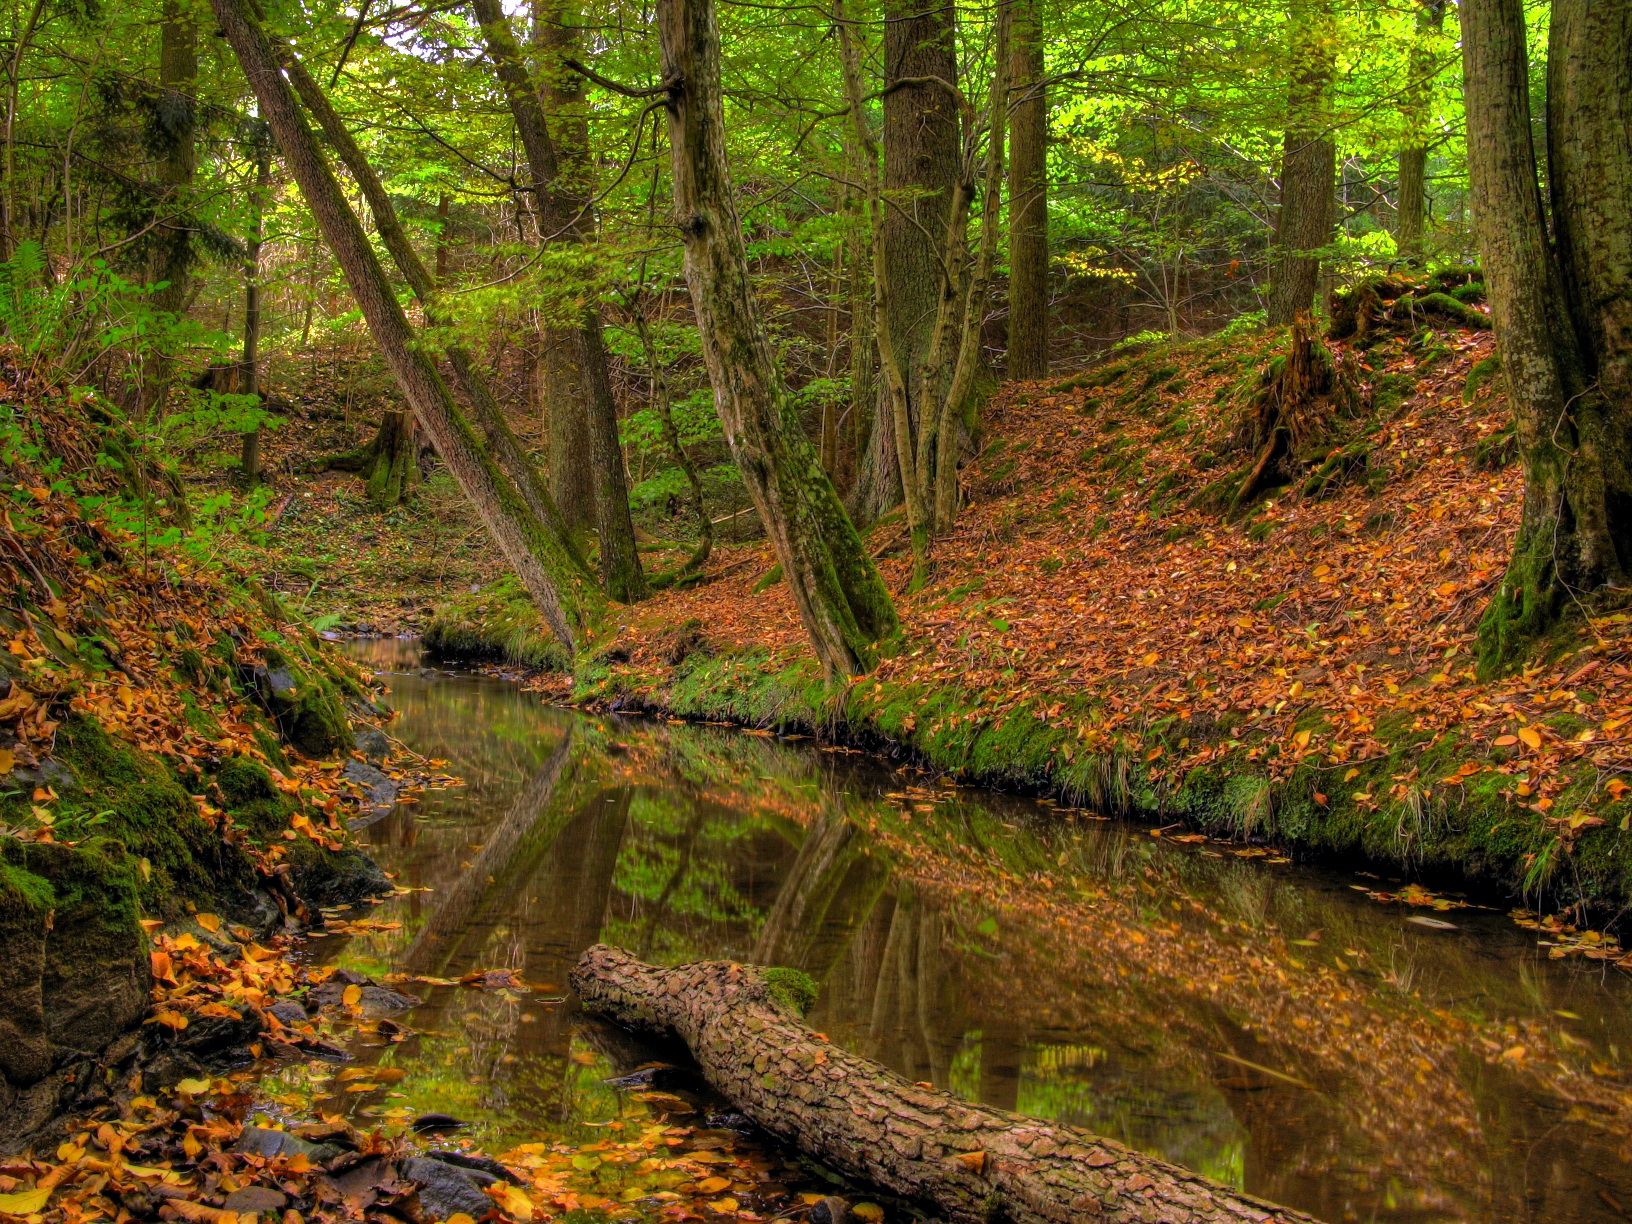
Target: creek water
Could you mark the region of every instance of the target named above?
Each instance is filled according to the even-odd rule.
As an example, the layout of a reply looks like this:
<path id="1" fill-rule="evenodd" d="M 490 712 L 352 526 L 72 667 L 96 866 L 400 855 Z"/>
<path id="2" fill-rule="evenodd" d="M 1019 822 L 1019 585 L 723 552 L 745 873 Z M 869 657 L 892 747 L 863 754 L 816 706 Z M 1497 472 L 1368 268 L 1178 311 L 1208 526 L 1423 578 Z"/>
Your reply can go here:
<path id="1" fill-rule="evenodd" d="M 1370 898 L 1408 881 L 1311 869 L 1254 848 L 1153 836 L 1150 829 L 970 787 L 814 743 L 661 720 L 600 717 L 554 708 L 505 679 L 425 669 L 412 641 L 353 643 L 352 656 L 380 672 L 400 713 L 392 733 L 464 781 L 395 808 L 360 834 L 403 892 L 342 933 L 313 941 L 311 955 L 369 973 L 448 981 L 477 970 L 515 969 L 528 992 L 406 982 L 425 1002 L 402 1018 L 416 1034 L 394 1045 L 359 1040 L 355 1055 L 405 1072 L 390 1088 L 305 1102 L 362 1118 L 437 1111 L 468 1119 L 485 1145 L 592 1137 L 607 1120 L 646 1109 L 608 1086 L 607 1043 L 566 996 L 566 973 L 586 945 L 612 941 L 659 963 L 722 957 L 805 969 L 821 986 L 811 1025 L 908 1076 L 999 1107 L 1085 1127 L 1329 1221 L 1600 1221 L 1632 1219 L 1632 977 L 1594 961 L 1551 958 L 1536 936 L 1496 910 L 1389 905 Z"/>

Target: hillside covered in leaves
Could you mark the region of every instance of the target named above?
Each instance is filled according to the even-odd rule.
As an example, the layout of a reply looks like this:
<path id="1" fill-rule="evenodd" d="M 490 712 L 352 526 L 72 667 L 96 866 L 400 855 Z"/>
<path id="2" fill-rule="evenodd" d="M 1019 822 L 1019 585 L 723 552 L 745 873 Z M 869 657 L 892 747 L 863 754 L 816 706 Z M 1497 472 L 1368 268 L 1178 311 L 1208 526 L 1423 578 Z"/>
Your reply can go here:
<path id="1" fill-rule="evenodd" d="M 351 843 L 347 821 L 401 785 L 383 770 L 390 745 L 378 726 L 389 712 L 354 668 L 328 657 L 317 638 L 256 582 L 211 560 L 212 534 L 194 522 L 183 535 L 172 477 L 142 454 L 95 395 L 69 391 L 10 354 L 0 356 L 0 482 L 5 527 L 0 685 L 0 936 L 7 949 L 0 1034 L 0 1140 L 18 1144 L 72 1102 L 138 1089 L 159 1045 L 172 1066 L 247 1042 L 258 1029 L 252 1013 L 219 1003 L 190 1028 L 185 1017 L 143 1029 L 153 979 L 147 932 L 161 924 L 222 948 L 296 929 L 325 907 L 390 889 L 386 879 Z"/>
<path id="2" fill-rule="evenodd" d="M 914 755 L 958 777 L 1052 789 L 1088 805 L 1311 850 L 1350 852 L 1416 868 L 1452 867 L 1543 903 L 1619 906 L 1632 892 L 1632 865 L 1623 846 L 1632 675 L 1628 618 L 1606 615 L 1558 640 L 1534 665 L 1495 680 L 1482 673 L 1475 647 L 1477 621 L 1501 577 L 1523 497 L 1489 323 L 1438 285 L 1426 285 L 1359 336 L 1331 342 L 1327 381 L 1287 423 L 1264 419 L 1288 362 L 1288 332 L 1253 332 L 1113 354 L 1070 380 L 1005 385 L 985 420 L 982 453 L 966 472 L 972 505 L 937 550 L 930 582 L 914 592 L 900 521 L 874 528 L 869 543 L 899 600 L 907 630 L 901 650 L 831 699 L 803 649 L 799 622 L 766 550 L 725 549 L 708 582 L 631 610 L 592 674 L 545 684 L 561 694 L 771 727 L 817 729 Z M 534 615 L 502 585 L 457 600 L 432 627 L 431 641 L 456 652 L 492 651 L 526 663 L 550 658 Z"/>

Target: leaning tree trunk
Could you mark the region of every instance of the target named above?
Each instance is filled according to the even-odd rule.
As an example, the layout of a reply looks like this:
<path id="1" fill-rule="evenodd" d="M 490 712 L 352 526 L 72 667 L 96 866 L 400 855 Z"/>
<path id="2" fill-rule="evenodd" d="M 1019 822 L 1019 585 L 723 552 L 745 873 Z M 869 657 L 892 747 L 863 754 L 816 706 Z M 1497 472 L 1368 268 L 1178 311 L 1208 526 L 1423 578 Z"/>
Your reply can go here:
<path id="1" fill-rule="evenodd" d="M 940 263 L 955 182 L 961 166 L 960 123 L 956 99 L 949 88 L 958 82 L 955 8 L 949 3 L 920 4 L 917 0 L 889 0 L 885 7 L 884 50 L 886 91 L 882 101 L 883 188 L 893 203 L 880 221 L 884 248 L 882 257 L 890 292 L 887 320 L 889 337 L 904 373 L 916 370 L 930 343 L 942 282 Z M 880 386 L 877 407 L 849 502 L 858 522 L 869 523 L 902 501 L 898 444 L 896 418 L 888 387 Z M 915 430 L 919 423 L 914 389 L 908 385 L 908 420 Z"/>
<path id="2" fill-rule="evenodd" d="M 811 984 L 803 975 L 724 962 L 703 962 L 666 969 L 645 965 L 621 949 L 598 944 L 584 952 L 572 974 L 572 984 L 587 1009 L 634 1028 L 683 1040 L 711 1084 L 755 1123 L 846 1175 L 932 1206 L 933 1213 L 954 1224 L 1068 1224 L 1090 1219 L 1108 1224 L 1219 1222 L 1277 1224 L 1312 1221 L 1312 1217 L 1246 1196 L 1210 1179 L 1086 1132 L 975 1104 L 944 1091 L 923 1087 L 827 1041 L 800 1021 L 796 991 Z"/>
<path id="3" fill-rule="evenodd" d="M 314 118 L 360 190 L 369 207 L 383 246 L 432 323 L 452 330 L 450 318 L 438 298 L 438 285 L 415 250 L 377 173 L 335 109 L 292 48 L 286 44 L 280 48 L 286 73 L 309 114 Z M 473 411 L 494 458 L 536 518 L 554 535 L 561 548 L 586 577 L 593 576 L 580 554 L 569 527 L 468 350 L 456 341 L 444 346 L 451 368 Z"/>
<path id="4" fill-rule="evenodd" d="M 1012 150 L 1009 177 L 1010 251 L 1009 320 L 1007 366 L 1010 379 L 1039 379 L 1048 373 L 1049 314 L 1046 156 L 1048 121 L 1043 35 L 1036 0 L 1017 2 L 1013 15 L 1012 86 Z"/>
<path id="5" fill-rule="evenodd" d="M 1309 312 L 1318 289 L 1321 265 L 1320 250 L 1330 243 L 1334 226 L 1336 161 L 1335 146 L 1329 127 L 1329 95 L 1334 68 L 1330 0 L 1293 0 L 1290 11 L 1288 107 L 1282 166 L 1280 200 L 1274 243 L 1275 270 L 1267 312 L 1269 325 L 1280 327 Z"/>
<path id="6" fill-rule="evenodd" d="M 747 271 L 746 251 L 726 157 L 718 36 L 712 0 L 661 0 L 658 12 L 674 183 L 674 201 L 684 244 L 684 266 L 719 415 L 731 450 L 769 537 L 816 653 L 828 675 L 858 675 L 870 666 L 879 642 L 898 634 L 897 616 L 880 575 L 843 507 L 783 383 Z"/>
<path id="7" fill-rule="evenodd" d="M 1626 1 L 1556 0 L 1550 34 L 1548 132 L 1556 245 L 1549 245 L 1533 147 L 1523 0 L 1465 0 L 1461 8 L 1470 182 L 1477 206 L 1478 235 L 1525 477 L 1524 507 L 1507 572 L 1480 625 L 1480 663 L 1489 672 L 1517 663 L 1576 606 L 1608 602 L 1632 569 L 1632 385 L 1632 219 L 1625 204 L 1632 186 L 1627 93 L 1632 87 L 1632 6 Z"/>
<path id="8" fill-rule="evenodd" d="M 367 237 L 310 130 L 306 127 L 293 91 L 281 73 L 274 48 L 247 10 L 245 0 L 211 0 L 213 12 L 258 100 L 287 165 L 344 274 L 373 337 L 421 426 L 564 648 L 574 654 L 599 607 L 597 592 L 587 586 L 557 537 L 538 519 L 477 438 L 430 358 L 416 337 Z"/>

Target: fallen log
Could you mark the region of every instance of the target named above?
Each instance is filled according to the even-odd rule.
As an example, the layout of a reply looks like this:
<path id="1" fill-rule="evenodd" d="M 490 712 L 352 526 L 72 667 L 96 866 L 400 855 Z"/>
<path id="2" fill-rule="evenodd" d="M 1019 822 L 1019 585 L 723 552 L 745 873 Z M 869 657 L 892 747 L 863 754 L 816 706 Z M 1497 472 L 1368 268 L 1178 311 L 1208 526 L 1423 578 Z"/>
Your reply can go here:
<path id="1" fill-rule="evenodd" d="M 850 1177 L 928 1205 L 952 1224 L 1057 1224 L 1086 1220 L 1132 1224 L 1214 1224 L 1221 1221 L 1284 1224 L 1312 1221 L 1312 1217 L 1244 1195 L 1209 1179 L 1090 1133 L 975 1104 L 917 1083 L 827 1041 L 801 1021 L 813 987 L 802 973 L 723 962 L 700 962 L 667 969 L 644 965 L 623 949 L 598 944 L 584 952 L 572 974 L 572 985 L 587 1009 L 631 1028 L 683 1039 L 709 1083 L 756 1124 Z"/>

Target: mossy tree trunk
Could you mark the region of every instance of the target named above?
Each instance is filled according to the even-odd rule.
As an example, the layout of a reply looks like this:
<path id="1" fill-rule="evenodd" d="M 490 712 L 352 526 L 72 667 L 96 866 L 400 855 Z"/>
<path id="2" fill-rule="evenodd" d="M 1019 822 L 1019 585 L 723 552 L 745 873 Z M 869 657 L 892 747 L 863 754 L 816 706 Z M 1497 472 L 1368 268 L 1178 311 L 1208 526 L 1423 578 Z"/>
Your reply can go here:
<path id="1" fill-rule="evenodd" d="M 164 0 L 160 28 L 159 88 L 165 99 L 160 109 L 163 146 L 158 166 L 158 195 L 154 220 L 161 221 L 153 236 L 148 275 L 150 284 L 158 285 L 147 301 L 155 312 L 179 316 L 187 302 L 189 268 L 193 260 L 191 198 L 197 160 L 197 22 L 190 0 Z M 140 400 L 145 414 L 161 414 L 174 376 L 175 354 L 161 348 L 154 350 L 143 364 Z"/>
<path id="2" fill-rule="evenodd" d="M 782 380 L 748 274 L 744 241 L 726 156 L 718 33 L 712 0 L 663 0 L 658 10 L 676 209 L 684 245 L 684 265 L 718 413 L 729 445 L 766 530 L 816 653 L 828 675 L 855 675 L 870 668 L 880 641 L 896 637 L 899 626 L 887 589 L 837 495 Z"/>
<path id="3" fill-rule="evenodd" d="M 259 397 L 259 345 L 261 330 L 261 299 L 260 266 L 266 196 L 271 184 L 271 136 L 260 123 L 254 133 L 256 164 L 256 181 L 251 203 L 251 223 L 244 264 L 244 293 L 245 307 L 242 354 L 239 377 L 239 393 Z M 245 431 L 241 438 L 240 476 L 247 486 L 258 484 L 262 475 L 261 431 L 258 421 L 255 428 Z"/>
<path id="4" fill-rule="evenodd" d="M 960 173 L 962 134 L 957 98 L 956 10 L 952 4 L 891 0 L 884 7 L 884 92 L 882 106 L 883 188 L 897 203 L 877 223 L 882 233 L 884 275 L 876 278 L 875 288 L 887 285 L 891 293 L 884 314 L 889 340 L 909 377 L 929 345 L 941 285 L 940 256 L 950 218 L 954 187 Z M 902 501 L 900 446 L 912 443 L 898 438 L 898 415 L 889 403 L 890 388 L 880 385 L 878 403 L 849 503 L 859 522 L 870 523 Z M 907 385 L 908 421 L 916 425 L 919 416 L 913 387 Z"/>
<path id="5" fill-rule="evenodd" d="M 829 1042 L 800 1019 L 814 992 L 809 978 L 799 972 L 707 961 L 665 969 L 644 965 L 622 949 L 597 944 L 585 952 L 572 972 L 571 983 L 586 1008 L 637 1030 L 684 1040 L 708 1081 L 754 1122 L 848 1176 L 931 1206 L 933 1214 L 954 1224 L 1060 1224 L 1088 1220 L 1113 1224 L 1160 1221 L 1166 1224 L 1292 1224 L 1313 1218 L 1242 1194 L 1220 1183 L 1083 1131 L 991 1108 L 918 1084 Z"/>
<path id="6" fill-rule="evenodd" d="M 1288 96 L 1278 212 L 1272 252 L 1275 262 L 1267 314 L 1270 326 L 1286 325 L 1310 311 L 1319 286 L 1322 250 L 1332 241 L 1335 207 L 1336 151 L 1330 128 L 1329 101 L 1335 58 L 1333 19 L 1329 0 L 1292 0 L 1289 10 L 1288 41 Z"/>
<path id="7" fill-rule="evenodd" d="M 1623 601 L 1632 559 L 1632 208 L 1632 3 L 1559 0 L 1552 6 L 1548 63 L 1548 158 L 1554 241 L 1550 241 L 1532 142 L 1525 16 L 1522 0 L 1466 0 L 1461 8 L 1470 177 L 1477 208 L 1478 235 L 1525 477 L 1524 509 L 1508 570 L 1479 627 L 1482 667 L 1492 672 L 1522 661 L 1574 611 Z"/>
<path id="8" fill-rule="evenodd" d="M 540 521 L 471 428 L 423 346 L 417 340 L 368 239 L 301 113 L 295 95 L 281 72 L 274 47 L 249 13 L 244 0 L 211 0 L 215 16 L 251 86 L 289 168 L 346 278 L 374 339 L 422 427 L 567 652 L 574 654 L 600 608 L 599 593 L 589 586 L 556 535 Z"/>
<path id="9" fill-rule="evenodd" d="M 410 414 L 403 411 L 391 411 L 384 414 L 375 437 L 365 451 L 365 459 L 359 473 L 366 482 L 367 499 L 373 508 L 384 511 L 406 502 L 421 478 L 417 459 L 418 445 L 414 423 Z"/>

